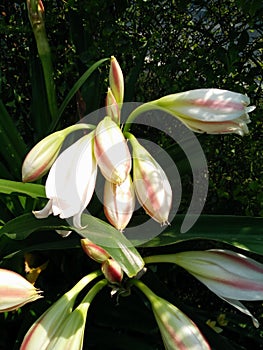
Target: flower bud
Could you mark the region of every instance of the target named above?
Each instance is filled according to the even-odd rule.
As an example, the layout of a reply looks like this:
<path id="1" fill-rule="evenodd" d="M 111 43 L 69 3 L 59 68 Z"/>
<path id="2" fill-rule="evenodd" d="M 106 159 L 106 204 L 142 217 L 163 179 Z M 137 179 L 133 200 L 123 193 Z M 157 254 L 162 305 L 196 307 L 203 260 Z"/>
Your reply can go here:
<path id="1" fill-rule="evenodd" d="M 118 126 L 120 123 L 120 110 L 118 105 L 110 88 L 108 88 L 108 90 L 106 98 L 106 110 L 107 116 L 109 116 Z"/>
<path id="2" fill-rule="evenodd" d="M 90 125 L 86 124 L 77 124 L 56 132 L 49 135 L 36 144 L 30 151 L 27 155 L 23 163 L 22 168 L 22 182 L 31 182 L 36 180 L 40 178 L 46 174 L 56 159 L 58 155 L 64 141 L 67 136 L 72 132 L 76 130 L 90 128 Z"/>
<path id="3" fill-rule="evenodd" d="M 172 202 L 172 190 L 168 179 L 165 173 L 161 167 L 144 147 L 139 144 L 139 143 L 133 135 L 129 134 L 130 135 L 129 139 L 132 145 L 133 153 L 133 179 L 135 190 L 135 192 L 140 203 L 147 213 L 156 221 L 163 225 L 168 223 L 168 218 Z"/>
<path id="4" fill-rule="evenodd" d="M 123 272 L 119 264 L 115 260 L 110 258 L 103 262 L 101 268 L 102 271 L 108 281 L 113 284 L 120 284 L 123 278 Z"/>
<path id="5" fill-rule="evenodd" d="M 187 127 L 196 132 L 212 134 L 219 134 L 236 133 L 242 136 L 248 133 L 247 125 L 250 121 L 248 113 L 254 110 L 255 106 L 247 107 L 250 102 L 248 97 L 239 93 L 217 89 L 198 89 L 194 90 L 168 95 L 150 103 L 155 105 L 173 115 L 184 123 Z"/>
<path id="6" fill-rule="evenodd" d="M 109 258 L 110 258 L 110 256 L 104 249 L 97 245 L 93 243 L 89 240 L 87 238 L 83 238 L 82 240 L 81 238 L 81 245 L 84 252 L 92 259 L 99 263 L 102 263 Z"/>
<path id="7" fill-rule="evenodd" d="M 116 228 L 121 231 L 127 226 L 132 216 L 134 210 L 135 204 L 135 197 L 134 190 L 130 174 L 126 179 L 122 184 L 118 185 L 111 183 L 106 180 L 104 190 L 104 212 L 107 218 L 112 225 Z"/>
<path id="8" fill-rule="evenodd" d="M 105 117 L 97 126 L 95 131 L 95 135 L 94 150 L 97 162 L 104 177 L 110 182 L 117 184 L 121 184 L 127 177 L 130 171 L 131 167 L 131 157 L 127 143 L 119 127 L 116 123 L 112 121 L 110 117 Z"/>
<path id="9" fill-rule="evenodd" d="M 20 307 L 21 307 L 27 303 L 34 301 L 42 297 L 41 294 L 40 296 L 41 291 L 37 290 L 33 285 L 20 275 L 15 272 L 8 270 L 4 269 L 0 269 L 0 312 L 10 311 L 15 310 Z"/>
<path id="10" fill-rule="evenodd" d="M 109 83 L 114 97 L 117 103 L 118 104 L 120 109 L 123 102 L 124 92 L 124 80 L 122 71 L 119 64 L 114 56 L 112 56 L 110 62 L 111 62 L 109 76 Z"/>

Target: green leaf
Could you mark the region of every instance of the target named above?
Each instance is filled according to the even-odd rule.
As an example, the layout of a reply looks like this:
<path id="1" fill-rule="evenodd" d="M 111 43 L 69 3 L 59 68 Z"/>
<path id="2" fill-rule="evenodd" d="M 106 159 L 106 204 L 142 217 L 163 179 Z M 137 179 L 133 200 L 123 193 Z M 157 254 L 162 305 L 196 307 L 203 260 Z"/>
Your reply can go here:
<path id="1" fill-rule="evenodd" d="M 69 102 L 79 89 L 93 72 L 103 63 L 108 60 L 109 60 L 107 57 L 96 62 L 85 72 L 84 73 L 73 86 L 62 103 L 59 109 L 58 113 L 58 117 L 52 124 L 50 130 L 50 132 L 54 132 L 53 131 L 56 127 L 65 109 Z"/>
<path id="2" fill-rule="evenodd" d="M 184 215 L 177 215 L 171 226 L 169 226 L 159 235 L 150 241 L 141 245 L 144 247 L 153 247 L 170 245 L 176 243 L 196 239 L 205 239 L 228 243 L 236 247 L 263 255 L 263 218 L 255 217 L 216 215 L 201 215 L 193 227 L 185 233 L 180 233 L 180 228 L 184 218 Z"/>
<path id="3" fill-rule="evenodd" d="M 135 248 L 132 244 L 121 232 L 117 230 L 113 227 L 105 222 L 97 218 L 87 214 L 82 214 L 82 225 L 85 227 L 82 229 L 78 229 L 74 228 L 74 230 L 84 237 L 90 239 L 94 243 L 100 246 L 106 250 L 120 265 L 129 277 L 133 277 L 143 268 L 144 264 L 143 259 Z"/>
<path id="4" fill-rule="evenodd" d="M 37 219 L 31 214 L 24 214 L 10 221 L 3 226 L 0 231 L 0 237 L 4 235 L 11 239 L 22 240 L 28 237 L 32 232 L 47 230 L 73 230 L 80 234 L 81 236 L 89 239 L 96 244 L 100 245 L 103 248 L 117 261 L 129 277 L 135 276 L 144 266 L 144 261 L 136 249 L 128 239 L 120 232 L 110 225 L 90 215 L 86 214 L 82 214 L 82 221 L 83 229 L 74 228 L 67 224 L 66 221 L 53 216 L 51 216 L 45 219 Z"/>
<path id="5" fill-rule="evenodd" d="M 32 197 L 33 198 L 46 198 L 45 192 L 45 188 L 43 185 L 39 184 L 35 184 L 18 182 L 2 179 L 0 179 L 0 193 L 9 194 L 20 194 Z"/>

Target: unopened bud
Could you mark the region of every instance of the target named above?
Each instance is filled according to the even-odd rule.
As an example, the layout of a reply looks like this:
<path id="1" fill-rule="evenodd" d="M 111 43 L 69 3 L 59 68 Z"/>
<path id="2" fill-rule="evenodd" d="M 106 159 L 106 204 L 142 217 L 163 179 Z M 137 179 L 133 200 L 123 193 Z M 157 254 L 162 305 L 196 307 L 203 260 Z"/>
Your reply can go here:
<path id="1" fill-rule="evenodd" d="M 84 252 L 92 259 L 99 263 L 102 263 L 109 258 L 110 258 L 110 256 L 104 249 L 97 245 L 93 243 L 89 240 L 87 238 L 83 238 L 82 240 L 81 238 L 81 245 Z"/>
<path id="2" fill-rule="evenodd" d="M 111 62 L 109 76 L 109 84 L 115 99 L 121 109 L 121 104 L 123 103 L 124 91 L 124 80 L 122 71 L 118 62 L 114 56 L 111 57 Z"/>
<path id="3" fill-rule="evenodd" d="M 102 271 L 108 281 L 113 284 L 120 284 L 123 278 L 123 272 L 119 264 L 114 260 L 110 258 L 103 262 L 101 268 Z"/>

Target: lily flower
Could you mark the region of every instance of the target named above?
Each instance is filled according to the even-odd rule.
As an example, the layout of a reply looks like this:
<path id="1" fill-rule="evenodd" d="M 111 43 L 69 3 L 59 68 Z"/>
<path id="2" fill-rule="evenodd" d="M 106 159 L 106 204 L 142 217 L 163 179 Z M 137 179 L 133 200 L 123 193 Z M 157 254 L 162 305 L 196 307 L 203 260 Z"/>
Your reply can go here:
<path id="1" fill-rule="evenodd" d="M 129 174 L 126 179 L 122 184 L 118 185 L 112 183 L 106 180 L 104 190 L 104 212 L 107 218 L 112 225 L 119 230 L 123 231 L 128 224 L 132 216 L 135 206 L 135 195 L 132 180 Z"/>
<path id="2" fill-rule="evenodd" d="M 0 269 L 0 312 L 12 311 L 15 310 L 29 302 L 34 301 L 43 297 L 40 295 L 41 291 L 37 289 L 29 282 L 27 280 L 17 273 L 6 269 Z"/>
<path id="3" fill-rule="evenodd" d="M 73 307 L 77 296 L 82 289 L 89 283 L 100 275 L 102 273 L 100 271 L 96 271 L 84 277 L 70 290 L 66 293 L 51 306 L 45 313 L 40 316 L 30 328 L 26 334 L 21 345 L 20 350 L 33 350 L 37 349 L 46 350 L 48 347 L 51 341 L 56 335 L 61 325 L 67 318 L 72 312 Z"/>
<path id="4" fill-rule="evenodd" d="M 110 182 L 117 184 L 121 184 L 127 177 L 130 171 L 131 167 L 131 157 L 127 143 L 120 128 L 110 117 L 105 117 L 97 126 L 95 132 L 94 146 L 94 150 L 97 162 L 104 177 Z"/>
<path id="5" fill-rule="evenodd" d="M 107 116 L 111 117 L 112 120 L 118 125 L 120 125 L 120 109 L 110 88 L 108 88 L 108 91 L 106 97 L 106 108 Z"/>
<path id="6" fill-rule="evenodd" d="M 161 167 L 157 162 L 150 154 L 137 140 L 131 133 L 125 133 L 127 134 L 132 146 L 133 162 L 133 179 L 135 191 L 138 200 L 147 213 L 156 221 L 163 225 L 168 223 L 168 218 L 172 202 L 172 190 L 168 179 L 165 173 Z"/>
<path id="7" fill-rule="evenodd" d="M 192 251 L 182 252 L 175 254 L 163 255 L 148 257 L 144 261 L 148 263 L 157 262 L 165 262 L 174 263 L 185 269 L 221 298 L 242 312 L 250 316 L 255 326 L 258 327 L 259 323 L 249 311 L 239 300 L 253 301 L 258 300 L 263 300 L 263 265 L 241 254 L 226 250 L 215 249 L 204 251 Z"/>
<path id="8" fill-rule="evenodd" d="M 97 167 L 95 158 L 93 154 L 93 145 L 94 131 L 84 136 L 77 141 L 60 154 L 51 168 L 45 185 L 46 195 L 49 200 L 47 204 L 42 210 L 33 212 L 37 218 L 45 218 L 51 214 L 55 215 L 59 215 L 60 218 L 66 218 L 73 217 L 73 226 L 81 228 L 81 215 L 88 204 L 93 194 L 95 186 L 97 171 Z"/>
<path id="9" fill-rule="evenodd" d="M 165 96 L 157 100 L 150 102 L 151 105 L 154 105 L 167 112 L 173 115 L 184 123 L 189 128 L 195 132 L 214 134 L 219 134 L 236 133 L 242 136 L 248 133 L 247 125 L 250 121 L 248 113 L 254 110 L 254 106 L 248 107 L 250 101 L 248 97 L 242 94 L 220 89 L 197 89 L 179 93 L 173 94 Z"/>
<path id="10" fill-rule="evenodd" d="M 122 71 L 118 62 L 114 56 L 112 56 L 110 60 L 110 65 L 109 80 L 110 88 L 116 101 L 120 109 L 123 102 L 124 92 L 124 80 Z"/>
<path id="11" fill-rule="evenodd" d="M 90 290 L 86 296 L 79 305 L 75 308 L 73 312 L 67 316 L 54 336 L 51 341 L 45 349 L 46 350 L 82 350 L 84 337 L 85 328 L 87 313 L 93 299 L 96 295 L 103 287 L 107 285 L 107 280 L 101 280 L 94 285 Z"/>
<path id="12" fill-rule="evenodd" d="M 174 305 L 170 303 L 166 300 L 158 296 L 149 289 L 145 284 L 138 280 L 136 280 L 132 283 L 141 290 L 149 300 L 163 340 L 164 345 L 166 350 L 183 350 L 187 349 L 210 350 L 210 347 L 206 340 L 201 333 L 195 323 L 188 318 L 185 314 Z"/>
<path id="13" fill-rule="evenodd" d="M 71 133 L 77 130 L 84 129 L 90 129 L 92 126 L 88 124 L 77 124 L 51 134 L 46 137 L 36 144 L 30 151 L 27 155 L 23 163 L 22 168 L 22 182 L 31 182 L 36 180 L 44 176 L 49 170 L 56 159 L 59 153 L 63 143 L 66 137 Z"/>

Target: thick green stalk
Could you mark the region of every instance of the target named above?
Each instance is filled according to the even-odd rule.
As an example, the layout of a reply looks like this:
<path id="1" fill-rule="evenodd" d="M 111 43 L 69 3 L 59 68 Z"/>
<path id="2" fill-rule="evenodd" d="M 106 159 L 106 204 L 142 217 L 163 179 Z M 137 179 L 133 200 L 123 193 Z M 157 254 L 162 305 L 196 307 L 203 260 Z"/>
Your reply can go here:
<path id="1" fill-rule="evenodd" d="M 48 42 L 45 28 L 44 15 L 44 8 L 41 0 L 27 0 L 28 15 L 32 27 L 36 42 L 37 46 L 38 53 L 40 58 L 43 70 L 44 77 L 47 96 L 48 102 L 51 118 L 53 120 L 57 117 L 58 111 L 57 102 L 56 98 L 55 85 L 53 77 L 54 72 L 52 63 L 50 46 Z"/>

